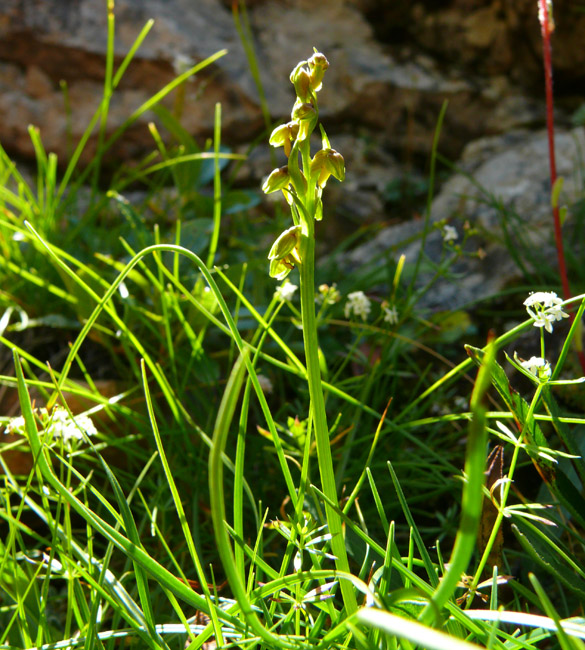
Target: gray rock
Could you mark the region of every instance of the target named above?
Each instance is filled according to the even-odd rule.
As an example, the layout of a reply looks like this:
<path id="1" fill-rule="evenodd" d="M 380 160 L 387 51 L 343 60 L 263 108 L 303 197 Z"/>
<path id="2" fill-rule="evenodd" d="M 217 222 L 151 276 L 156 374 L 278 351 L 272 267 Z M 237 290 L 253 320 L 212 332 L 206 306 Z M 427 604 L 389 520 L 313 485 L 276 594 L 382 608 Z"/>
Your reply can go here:
<path id="1" fill-rule="evenodd" d="M 442 187 L 432 204 L 430 224 L 446 221 L 457 228 L 460 235 L 465 221 L 479 230 L 480 239 L 472 238 L 476 248 L 481 245 L 485 253 L 485 259 L 465 258 L 453 268 L 459 279 L 441 279 L 433 291 L 426 296 L 422 304 L 431 309 L 455 308 L 492 295 L 520 276 L 520 272 L 504 245 L 503 214 L 510 220 L 512 234 L 516 228 L 532 249 L 554 266 L 556 260 L 552 212 L 550 205 L 550 188 L 547 134 L 543 131 L 536 133 L 516 131 L 505 135 L 480 139 L 467 146 L 460 163 L 460 172 L 453 175 Z M 385 255 L 398 256 L 404 253 L 407 263 L 413 264 L 419 253 L 424 221 L 419 219 L 385 229 L 370 242 L 355 249 L 345 258 L 349 264 L 356 267 Z M 560 203 L 570 205 L 582 196 L 582 179 L 585 150 L 585 129 L 579 128 L 571 131 L 558 132 L 556 136 L 556 158 L 558 174 L 565 179 Z M 439 261 L 442 251 L 441 233 L 436 229 L 429 232 L 424 253 L 435 263 Z M 428 281 L 432 274 L 423 273 L 420 280 L 421 285 Z M 565 232 L 565 247 L 571 247 L 570 239 Z M 570 230 L 570 220 L 564 228 Z"/>
<path id="2" fill-rule="evenodd" d="M 255 43 L 262 83 L 273 118 L 280 121 L 288 117 L 294 96 L 288 78 L 295 63 L 310 56 L 314 45 L 326 54 L 331 64 L 321 98 L 322 114 L 331 131 L 356 133 L 360 128 L 385 141 L 392 149 L 408 156 L 427 156 L 439 111 L 444 99 L 451 101 L 443 133 L 443 151 L 456 157 L 467 142 L 482 135 L 534 121 L 536 110 L 519 109 L 524 95 L 501 79 L 464 75 L 455 65 L 442 69 L 430 58 L 422 55 L 415 38 L 409 46 L 392 47 L 376 39 L 376 3 L 347 0 L 266 0 L 250 4 L 248 12 Z M 0 8 L 0 141 L 13 155 L 33 155 L 27 132 L 28 123 L 38 125 L 47 149 L 56 152 L 62 162 L 68 155 L 68 137 L 77 142 L 98 106 L 102 95 L 107 27 L 105 0 L 5 0 Z M 226 47 L 229 53 L 186 85 L 182 125 L 201 142 L 213 132 L 214 105 L 222 103 L 223 140 L 234 146 L 259 136 L 264 127 L 257 90 L 226 0 L 117 0 L 115 6 L 116 28 L 116 68 L 149 18 L 155 23 L 113 96 L 107 130 L 112 133 L 136 108 L 174 78 L 173 63 L 181 56 L 200 61 Z M 111 155 L 116 159 L 132 159 L 154 148 L 146 124 L 155 117 L 148 112 L 133 126 Z M 70 135 L 60 83 L 64 79 L 68 85 L 72 114 Z M 91 160 L 93 139 L 83 161 Z M 395 8 L 384 18 L 396 20 Z M 170 97 L 164 104 L 171 109 L 174 101 Z"/>
<path id="3" fill-rule="evenodd" d="M 550 238 L 552 223 L 550 199 L 550 180 L 547 131 L 533 132 L 514 132 L 500 136 L 482 139 L 470 144 L 464 151 L 460 165 L 467 174 L 457 174 L 445 184 L 433 204 L 433 218 L 440 219 L 458 217 L 480 227 L 498 237 L 502 237 L 500 209 L 495 206 L 496 203 L 515 216 L 526 226 L 528 235 L 534 238 L 535 245 L 540 245 Z M 564 178 L 562 199 L 568 204 L 573 203 L 582 191 L 581 175 L 585 142 L 585 132 L 582 127 L 570 131 L 557 132 L 555 142 L 557 174 Z"/>

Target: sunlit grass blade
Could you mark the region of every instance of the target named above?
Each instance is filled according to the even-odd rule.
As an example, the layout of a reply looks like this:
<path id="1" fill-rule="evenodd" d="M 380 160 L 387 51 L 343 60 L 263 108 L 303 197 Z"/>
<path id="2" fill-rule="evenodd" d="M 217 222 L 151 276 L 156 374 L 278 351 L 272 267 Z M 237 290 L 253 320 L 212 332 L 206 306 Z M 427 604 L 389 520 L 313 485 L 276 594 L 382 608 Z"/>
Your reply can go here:
<path id="1" fill-rule="evenodd" d="M 399 617 L 390 613 L 370 608 L 365 608 L 358 611 L 357 620 L 361 623 L 381 630 L 389 635 L 393 635 L 401 639 L 405 639 L 430 650 L 479 650 L 481 646 L 459 639 L 428 627 L 418 622 Z"/>
<path id="2" fill-rule="evenodd" d="M 208 604 L 206 600 L 174 576 L 149 555 L 130 541 L 116 529 L 91 510 L 62 484 L 54 473 L 37 429 L 30 399 L 26 386 L 19 359 L 15 355 L 15 364 L 18 381 L 18 391 L 31 449 L 37 461 L 37 465 L 46 483 L 58 494 L 99 533 L 109 540 L 132 560 L 139 563 L 153 579 L 159 581 L 161 585 L 169 589 L 178 597 L 195 607 L 204 611 L 208 611 Z M 222 612 L 219 617 L 238 626 L 237 620 Z"/>
<path id="3" fill-rule="evenodd" d="M 213 143 L 215 156 L 214 161 L 214 190 L 213 213 L 213 227 L 208 256 L 207 261 L 207 265 L 210 269 L 213 267 L 219 239 L 221 222 L 222 198 L 221 175 L 219 163 L 219 158 L 221 142 L 221 104 L 217 103 L 215 107 L 214 128 L 214 139 Z"/>
<path id="4" fill-rule="evenodd" d="M 225 446 L 227 437 L 246 371 L 245 357 L 240 356 L 236 362 L 226 386 L 224 392 L 217 416 L 209 462 L 209 479 L 210 501 L 217 545 L 223 568 L 227 576 L 234 595 L 242 608 L 246 622 L 259 637 L 269 642 L 278 644 L 277 638 L 266 628 L 262 624 L 252 607 L 234 557 L 225 523 L 226 519 L 223 485 L 223 465 L 221 459 Z"/>
<path id="5" fill-rule="evenodd" d="M 449 569 L 442 579 L 432 601 L 440 610 L 451 597 L 461 577 L 466 571 L 476 544 L 476 536 L 479 525 L 483 500 L 484 470 L 485 466 L 487 437 L 486 430 L 487 392 L 491 385 L 496 349 L 493 342 L 488 342 L 471 398 L 470 408 L 472 413 L 472 419 L 469 426 L 465 464 L 465 481 L 462 498 L 462 512 L 457 534 L 449 563 Z M 429 604 L 419 619 L 428 623 L 434 618 L 433 609 Z"/>
<path id="6" fill-rule="evenodd" d="M 554 621 L 557 637 L 562 650 L 584 650 L 585 644 L 577 638 L 573 636 L 569 637 L 562 624 L 559 616 L 546 591 L 534 574 L 529 574 L 530 581 L 542 604 L 543 608 L 548 616 Z"/>
<path id="7" fill-rule="evenodd" d="M 426 570 L 428 578 L 432 586 L 437 587 L 439 583 L 435 568 L 411 512 L 391 462 L 389 460 L 387 465 L 401 506 L 410 528 L 413 538 Z"/>
<path id="8" fill-rule="evenodd" d="M 141 361 L 141 367 L 143 378 L 143 385 L 145 393 L 148 412 L 160 459 L 162 463 L 166 479 L 173 498 L 173 502 L 180 522 L 184 538 L 187 544 L 190 556 L 195 566 L 201 587 L 209 604 L 209 610 L 214 626 L 216 638 L 222 640 L 220 625 L 211 602 L 210 594 L 207 584 L 207 577 L 204 572 L 194 541 L 188 526 L 182 502 L 168 462 L 154 413 L 152 401 L 149 390 L 144 361 Z"/>

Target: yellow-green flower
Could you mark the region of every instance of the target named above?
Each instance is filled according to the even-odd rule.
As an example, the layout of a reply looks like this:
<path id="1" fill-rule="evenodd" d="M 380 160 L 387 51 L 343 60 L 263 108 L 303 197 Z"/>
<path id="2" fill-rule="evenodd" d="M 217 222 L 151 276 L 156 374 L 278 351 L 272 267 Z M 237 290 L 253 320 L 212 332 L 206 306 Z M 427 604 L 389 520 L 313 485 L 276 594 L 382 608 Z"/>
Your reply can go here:
<path id="1" fill-rule="evenodd" d="M 279 190 L 283 190 L 287 189 L 291 181 L 288 169 L 288 166 L 283 166 L 272 171 L 271 173 L 262 185 L 262 190 L 268 194 Z"/>
<path id="2" fill-rule="evenodd" d="M 321 52 L 317 52 L 307 61 L 310 71 L 310 84 L 313 91 L 317 91 L 321 89 L 323 76 L 325 71 L 329 67 L 329 63 L 326 57 Z"/>
<path id="3" fill-rule="evenodd" d="M 317 112 L 311 103 L 301 103 L 297 100 L 293 108 L 291 115 L 292 119 L 299 124 L 299 129 L 297 137 L 300 142 L 306 139 L 312 130 L 312 126 L 315 122 L 317 118 Z"/>
<path id="4" fill-rule="evenodd" d="M 296 225 L 282 232 L 272 246 L 268 256 L 270 263 L 270 276 L 280 280 L 284 279 L 297 263 L 301 261 L 298 249 L 301 233 L 301 225 Z"/>
<path id="5" fill-rule="evenodd" d="M 294 263 L 290 262 L 288 259 L 284 259 L 280 260 L 275 259 L 270 261 L 269 273 L 270 277 L 274 278 L 280 281 L 287 277 L 287 276 L 294 267 Z"/>
<path id="6" fill-rule="evenodd" d="M 285 154 L 288 158 L 292 147 L 292 144 L 297 138 L 299 131 L 299 122 L 291 121 L 278 127 L 273 131 L 270 137 L 269 142 L 272 146 L 277 147 L 283 146 Z"/>
<path id="7" fill-rule="evenodd" d="M 318 182 L 319 187 L 324 188 L 330 175 L 342 182 L 345 177 L 345 168 L 343 156 L 333 149 L 323 149 L 315 154 L 310 166 L 311 175 L 319 173 Z"/>
<path id="8" fill-rule="evenodd" d="M 282 232 L 272 246 L 268 255 L 268 259 L 282 259 L 288 256 L 295 248 L 300 241 L 301 225 L 296 225 Z"/>
<path id="9" fill-rule="evenodd" d="M 305 103 L 310 101 L 312 88 L 311 83 L 311 77 L 309 72 L 303 65 L 307 62 L 302 61 L 291 71 L 290 79 L 294 86 L 296 95 L 300 102 Z"/>

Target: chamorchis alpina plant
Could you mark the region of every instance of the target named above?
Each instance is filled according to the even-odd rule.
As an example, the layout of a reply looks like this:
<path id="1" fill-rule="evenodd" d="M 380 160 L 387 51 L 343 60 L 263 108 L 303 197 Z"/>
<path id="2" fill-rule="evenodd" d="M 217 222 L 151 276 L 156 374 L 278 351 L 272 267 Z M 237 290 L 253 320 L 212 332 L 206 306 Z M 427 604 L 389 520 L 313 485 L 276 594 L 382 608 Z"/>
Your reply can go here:
<path id="1" fill-rule="evenodd" d="M 312 57 L 297 64 L 290 76 L 296 95 L 289 122 L 278 127 L 271 134 L 269 141 L 273 147 L 283 147 L 288 163 L 271 172 L 262 187 L 265 193 L 281 191 L 290 207 L 293 225 L 280 234 L 269 251 L 270 275 L 278 280 L 283 280 L 295 266 L 299 269 L 301 309 L 308 381 L 320 473 L 323 492 L 331 503 L 338 504 L 320 370 L 315 308 L 314 258 L 315 254 L 315 222 L 321 220 L 323 215 L 322 193 L 330 176 L 342 182 L 345 176 L 345 163 L 342 155 L 332 148 L 324 129 L 320 125 L 321 149 L 312 156 L 310 140 L 319 120 L 317 93 L 322 87 L 324 75 L 329 66 L 327 58 L 316 49 Z M 336 558 L 336 567 L 339 571 L 350 572 L 342 531 L 342 521 L 335 508 L 327 503 L 326 508 L 332 550 Z M 341 590 L 348 615 L 357 610 L 356 598 L 350 581 L 341 580 Z"/>

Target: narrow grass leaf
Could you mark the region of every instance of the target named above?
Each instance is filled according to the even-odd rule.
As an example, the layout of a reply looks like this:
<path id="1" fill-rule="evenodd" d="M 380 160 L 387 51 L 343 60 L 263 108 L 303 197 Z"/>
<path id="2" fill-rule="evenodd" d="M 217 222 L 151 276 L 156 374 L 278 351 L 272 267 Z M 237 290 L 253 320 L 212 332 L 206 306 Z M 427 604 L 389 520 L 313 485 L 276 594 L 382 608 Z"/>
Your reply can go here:
<path id="1" fill-rule="evenodd" d="M 492 373 L 495 362 L 495 347 L 493 343 L 488 343 L 476 380 L 470 403 L 472 418 L 468 431 L 468 435 L 465 464 L 465 473 L 466 479 L 463 490 L 460 522 L 450 559 L 449 567 L 432 599 L 432 604 L 440 610 L 452 596 L 461 577 L 466 571 L 476 545 L 476 538 L 482 509 L 485 460 L 486 454 L 486 429 L 487 395 L 491 382 Z M 434 617 L 433 609 L 429 603 L 419 618 L 428 624 Z"/>
<path id="2" fill-rule="evenodd" d="M 426 570 L 430 583 L 433 587 L 437 587 L 439 582 L 434 565 L 427 550 L 424 542 L 412 515 L 405 496 L 397 477 L 391 462 L 387 461 L 387 466 L 391 476 L 399 501 L 412 533 L 413 538 Z"/>
<path id="3" fill-rule="evenodd" d="M 512 530 L 528 555 L 536 562 L 562 583 L 565 587 L 574 593 L 581 601 L 585 603 L 585 578 L 583 570 L 558 544 L 535 525 L 521 518 L 517 518 L 512 526 Z"/>
<path id="4" fill-rule="evenodd" d="M 523 612 L 510 611 L 506 610 L 481 610 L 467 610 L 466 614 L 474 620 L 491 621 L 506 623 L 517 626 L 522 626 L 534 628 L 541 628 L 552 631 L 557 630 L 557 623 L 551 618 L 545 616 Z M 585 619 L 582 617 L 575 617 L 558 621 L 568 635 L 576 637 L 585 640 Z"/>
<path id="5" fill-rule="evenodd" d="M 576 638 L 570 638 L 561 624 L 561 620 L 546 591 L 542 586 L 537 578 L 534 574 L 529 574 L 530 581 L 542 604 L 544 610 L 554 622 L 558 640 L 562 650 L 582 650 L 585 645 Z"/>
<path id="6" fill-rule="evenodd" d="M 29 394 L 27 390 L 19 358 L 15 354 L 15 364 L 18 381 L 18 390 L 21 407 L 26 424 L 30 446 L 44 480 L 75 510 L 98 532 L 103 535 L 132 560 L 140 563 L 153 579 L 158 581 L 163 586 L 171 590 L 175 595 L 196 608 L 206 612 L 208 608 L 207 601 L 189 587 L 174 576 L 155 560 L 91 510 L 65 487 L 61 483 L 54 473 L 37 430 Z M 239 629 L 240 622 L 225 612 L 220 612 L 219 617 Z"/>
<path id="7" fill-rule="evenodd" d="M 389 635 L 393 635 L 401 639 L 405 639 L 419 645 L 427 650 L 480 650 L 480 646 L 467 642 L 434 629 L 412 620 L 405 619 L 384 611 L 371 608 L 363 608 L 358 611 L 357 620 L 362 624 L 379 629 Z"/>

